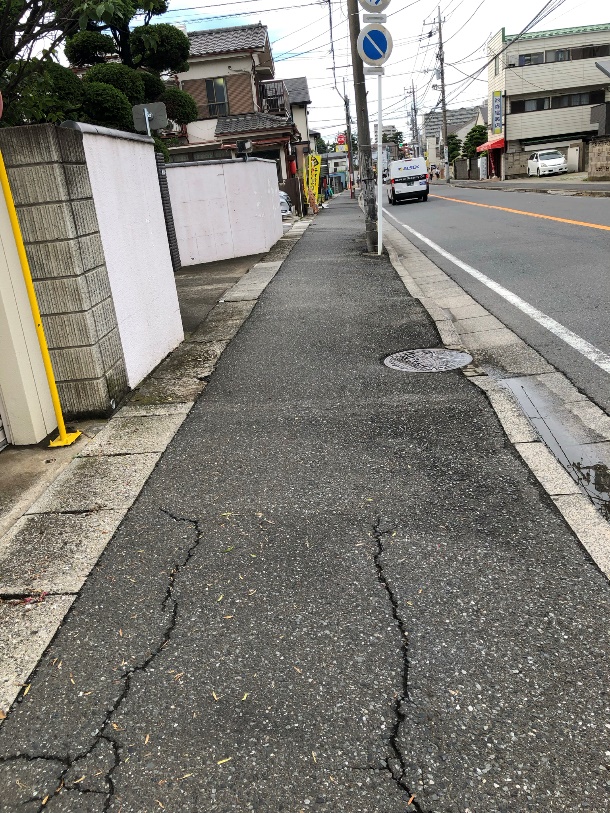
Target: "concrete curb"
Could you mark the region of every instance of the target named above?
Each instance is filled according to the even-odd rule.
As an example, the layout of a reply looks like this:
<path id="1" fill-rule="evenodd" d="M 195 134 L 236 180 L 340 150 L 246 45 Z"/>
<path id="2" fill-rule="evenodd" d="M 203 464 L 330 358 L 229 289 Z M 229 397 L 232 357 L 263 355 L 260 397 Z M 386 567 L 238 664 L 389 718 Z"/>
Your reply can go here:
<path id="1" fill-rule="evenodd" d="M 574 189 L 558 187 L 556 189 L 540 188 L 525 186 L 519 186 L 509 187 L 496 184 L 480 184 L 462 183 L 458 182 L 452 182 L 451 186 L 459 188 L 476 189 L 509 192 L 532 192 L 537 193 L 570 196 L 601 197 L 610 197 L 610 190 L 580 189 Z"/>
<path id="2" fill-rule="evenodd" d="M 491 357 L 496 368 L 508 365 L 507 376 L 534 378 L 560 400 L 564 408 L 588 430 L 602 439 L 610 440 L 610 417 L 573 386 L 569 380 L 487 311 L 427 257 L 398 229 L 386 221 L 384 227 L 390 260 L 410 294 L 421 301 L 435 323 L 443 343 L 447 348 L 467 351 L 473 358 L 473 363 L 463 370 L 464 375 L 484 391 L 508 438 L 600 570 L 610 579 L 610 525 L 600 514 L 590 500 L 548 449 L 508 388 L 498 379 L 488 376 L 478 363 L 480 358 L 487 360 Z"/>
<path id="3" fill-rule="evenodd" d="M 18 521 L 0 538 L 0 722 L 21 693 L 28 693 L 27 681 L 54 636 L 91 571 L 171 441 L 202 392 L 223 351 L 251 313 L 259 297 L 311 223 L 313 216 L 296 222 L 267 254 L 271 261 L 261 260 L 227 291 L 199 327 L 132 392 L 124 405 L 43 491 Z"/>

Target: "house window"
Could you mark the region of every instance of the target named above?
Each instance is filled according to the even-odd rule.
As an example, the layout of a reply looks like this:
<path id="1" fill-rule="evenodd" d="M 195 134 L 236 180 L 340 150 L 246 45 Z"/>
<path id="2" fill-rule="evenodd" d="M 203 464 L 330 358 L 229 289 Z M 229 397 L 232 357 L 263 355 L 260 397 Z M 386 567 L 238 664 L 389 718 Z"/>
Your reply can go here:
<path id="1" fill-rule="evenodd" d="M 524 100 L 515 100 L 511 101 L 511 113 L 522 113 L 539 111 L 549 109 L 550 105 L 550 101 L 549 97 L 541 97 L 539 98 Z"/>
<path id="2" fill-rule="evenodd" d="M 551 107 L 554 109 L 604 103 L 605 91 L 596 91 L 568 94 L 564 94 L 560 96 L 551 97 Z"/>
<path id="3" fill-rule="evenodd" d="M 210 118 L 214 118 L 228 115 L 228 107 L 225 78 L 221 77 L 220 78 L 206 79 L 206 88 L 208 103 L 208 114 Z"/>
<path id="4" fill-rule="evenodd" d="M 536 53 L 524 54 L 519 55 L 519 61 L 518 63 L 520 67 L 544 63 L 544 52 L 534 52 Z"/>
<path id="5" fill-rule="evenodd" d="M 494 75 L 497 76 L 499 75 L 499 68 L 500 60 L 499 55 L 496 55 L 494 61 Z"/>
<path id="6" fill-rule="evenodd" d="M 557 49 L 555 50 L 550 50 L 545 52 L 545 60 L 547 63 L 556 62 L 562 62 L 570 60 L 570 49 Z"/>
<path id="7" fill-rule="evenodd" d="M 610 45 L 600 45 L 598 46 L 588 46 L 571 49 L 571 59 L 574 60 L 587 59 L 603 57 L 610 55 Z"/>

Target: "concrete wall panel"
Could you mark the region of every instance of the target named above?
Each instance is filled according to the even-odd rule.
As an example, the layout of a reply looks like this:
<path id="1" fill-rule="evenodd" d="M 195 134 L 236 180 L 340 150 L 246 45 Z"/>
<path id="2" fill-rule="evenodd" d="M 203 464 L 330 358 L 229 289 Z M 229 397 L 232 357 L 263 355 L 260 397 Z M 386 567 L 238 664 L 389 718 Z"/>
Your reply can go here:
<path id="1" fill-rule="evenodd" d="M 276 162 L 254 159 L 246 162 L 230 160 L 167 165 L 167 174 L 181 258 L 185 266 L 252 254 L 266 252 L 283 234 L 279 204 Z"/>
<path id="2" fill-rule="evenodd" d="M 183 331 L 165 226 L 153 147 L 150 142 L 85 131 L 83 142 L 99 228 L 125 362 L 129 387 L 135 387 L 172 350 L 183 340 Z"/>

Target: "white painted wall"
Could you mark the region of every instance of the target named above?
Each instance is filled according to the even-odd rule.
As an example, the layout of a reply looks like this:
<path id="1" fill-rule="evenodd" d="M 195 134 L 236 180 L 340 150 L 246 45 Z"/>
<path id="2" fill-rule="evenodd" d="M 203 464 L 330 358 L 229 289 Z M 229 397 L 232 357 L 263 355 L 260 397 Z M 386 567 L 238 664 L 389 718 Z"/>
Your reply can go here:
<path id="1" fill-rule="evenodd" d="M 189 145 L 197 144 L 220 143 L 220 139 L 215 137 L 215 131 L 218 119 L 214 118 L 215 119 L 200 120 L 192 122 L 187 125 L 187 132 Z"/>
<path id="2" fill-rule="evenodd" d="M 134 387 L 172 350 L 183 340 L 183 332 L 161 201 L 153 144 L 150 140 L 117 132 L 116 137 L 107 134 L 116 132 L 80 124 L 84 134 L 84 147 L 126 366 L 129 387 Z"/>
<path id="3" fill-rule="evenodd" d="M 246 162 L 229 160 L 168 165 L 167 176 L 181 258 L 185 266 L 265 252 L 282 237 L 283 231 L 279 202 L 276 164 L 272 161 L 253 159 Z"/>
<path id="4" fill-rule="evenodd" d="M 17 446 L 38 443 L 54 430 L 57 425 L 37 337 L 4 196 L 0 193 L 0 410 L 8 440 Z"/>
<path id="5" fill-rule="evenodd" d="M 189 70 L 186 72 L 182 72 L 177 75 L 180 82 L 187 80 L 226 77 L 232 74 L 245 72 L 252 73 L 252 60 L 250 56 L 240 57 L 233 56 L 223 57 L 216 55 L 206 58 L 191 58 L 189 61 Z"/>

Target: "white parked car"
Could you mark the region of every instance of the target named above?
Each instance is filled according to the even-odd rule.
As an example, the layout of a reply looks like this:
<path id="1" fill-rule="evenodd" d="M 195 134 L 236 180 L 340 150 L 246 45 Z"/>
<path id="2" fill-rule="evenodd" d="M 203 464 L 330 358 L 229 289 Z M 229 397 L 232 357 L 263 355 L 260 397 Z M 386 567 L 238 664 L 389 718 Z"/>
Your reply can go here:
<path id="1" fill-rule="evenodd" d="M 563 153 L 557 150 L 546 150 L 533 153 L 529 156 L 527 164 L 527 176 L 535 175 L 539 176 L 554 174 L 567 173 L 568 169 L 567 160 Z"/>
<path id="2" fill-rule="evenodd" d="M 288 217 L 291 213 L 291 207 L 290 198 L 284 193 L 280 191 L 279 194 L 280 212 L 281 210 L 282 217 Z"/>

